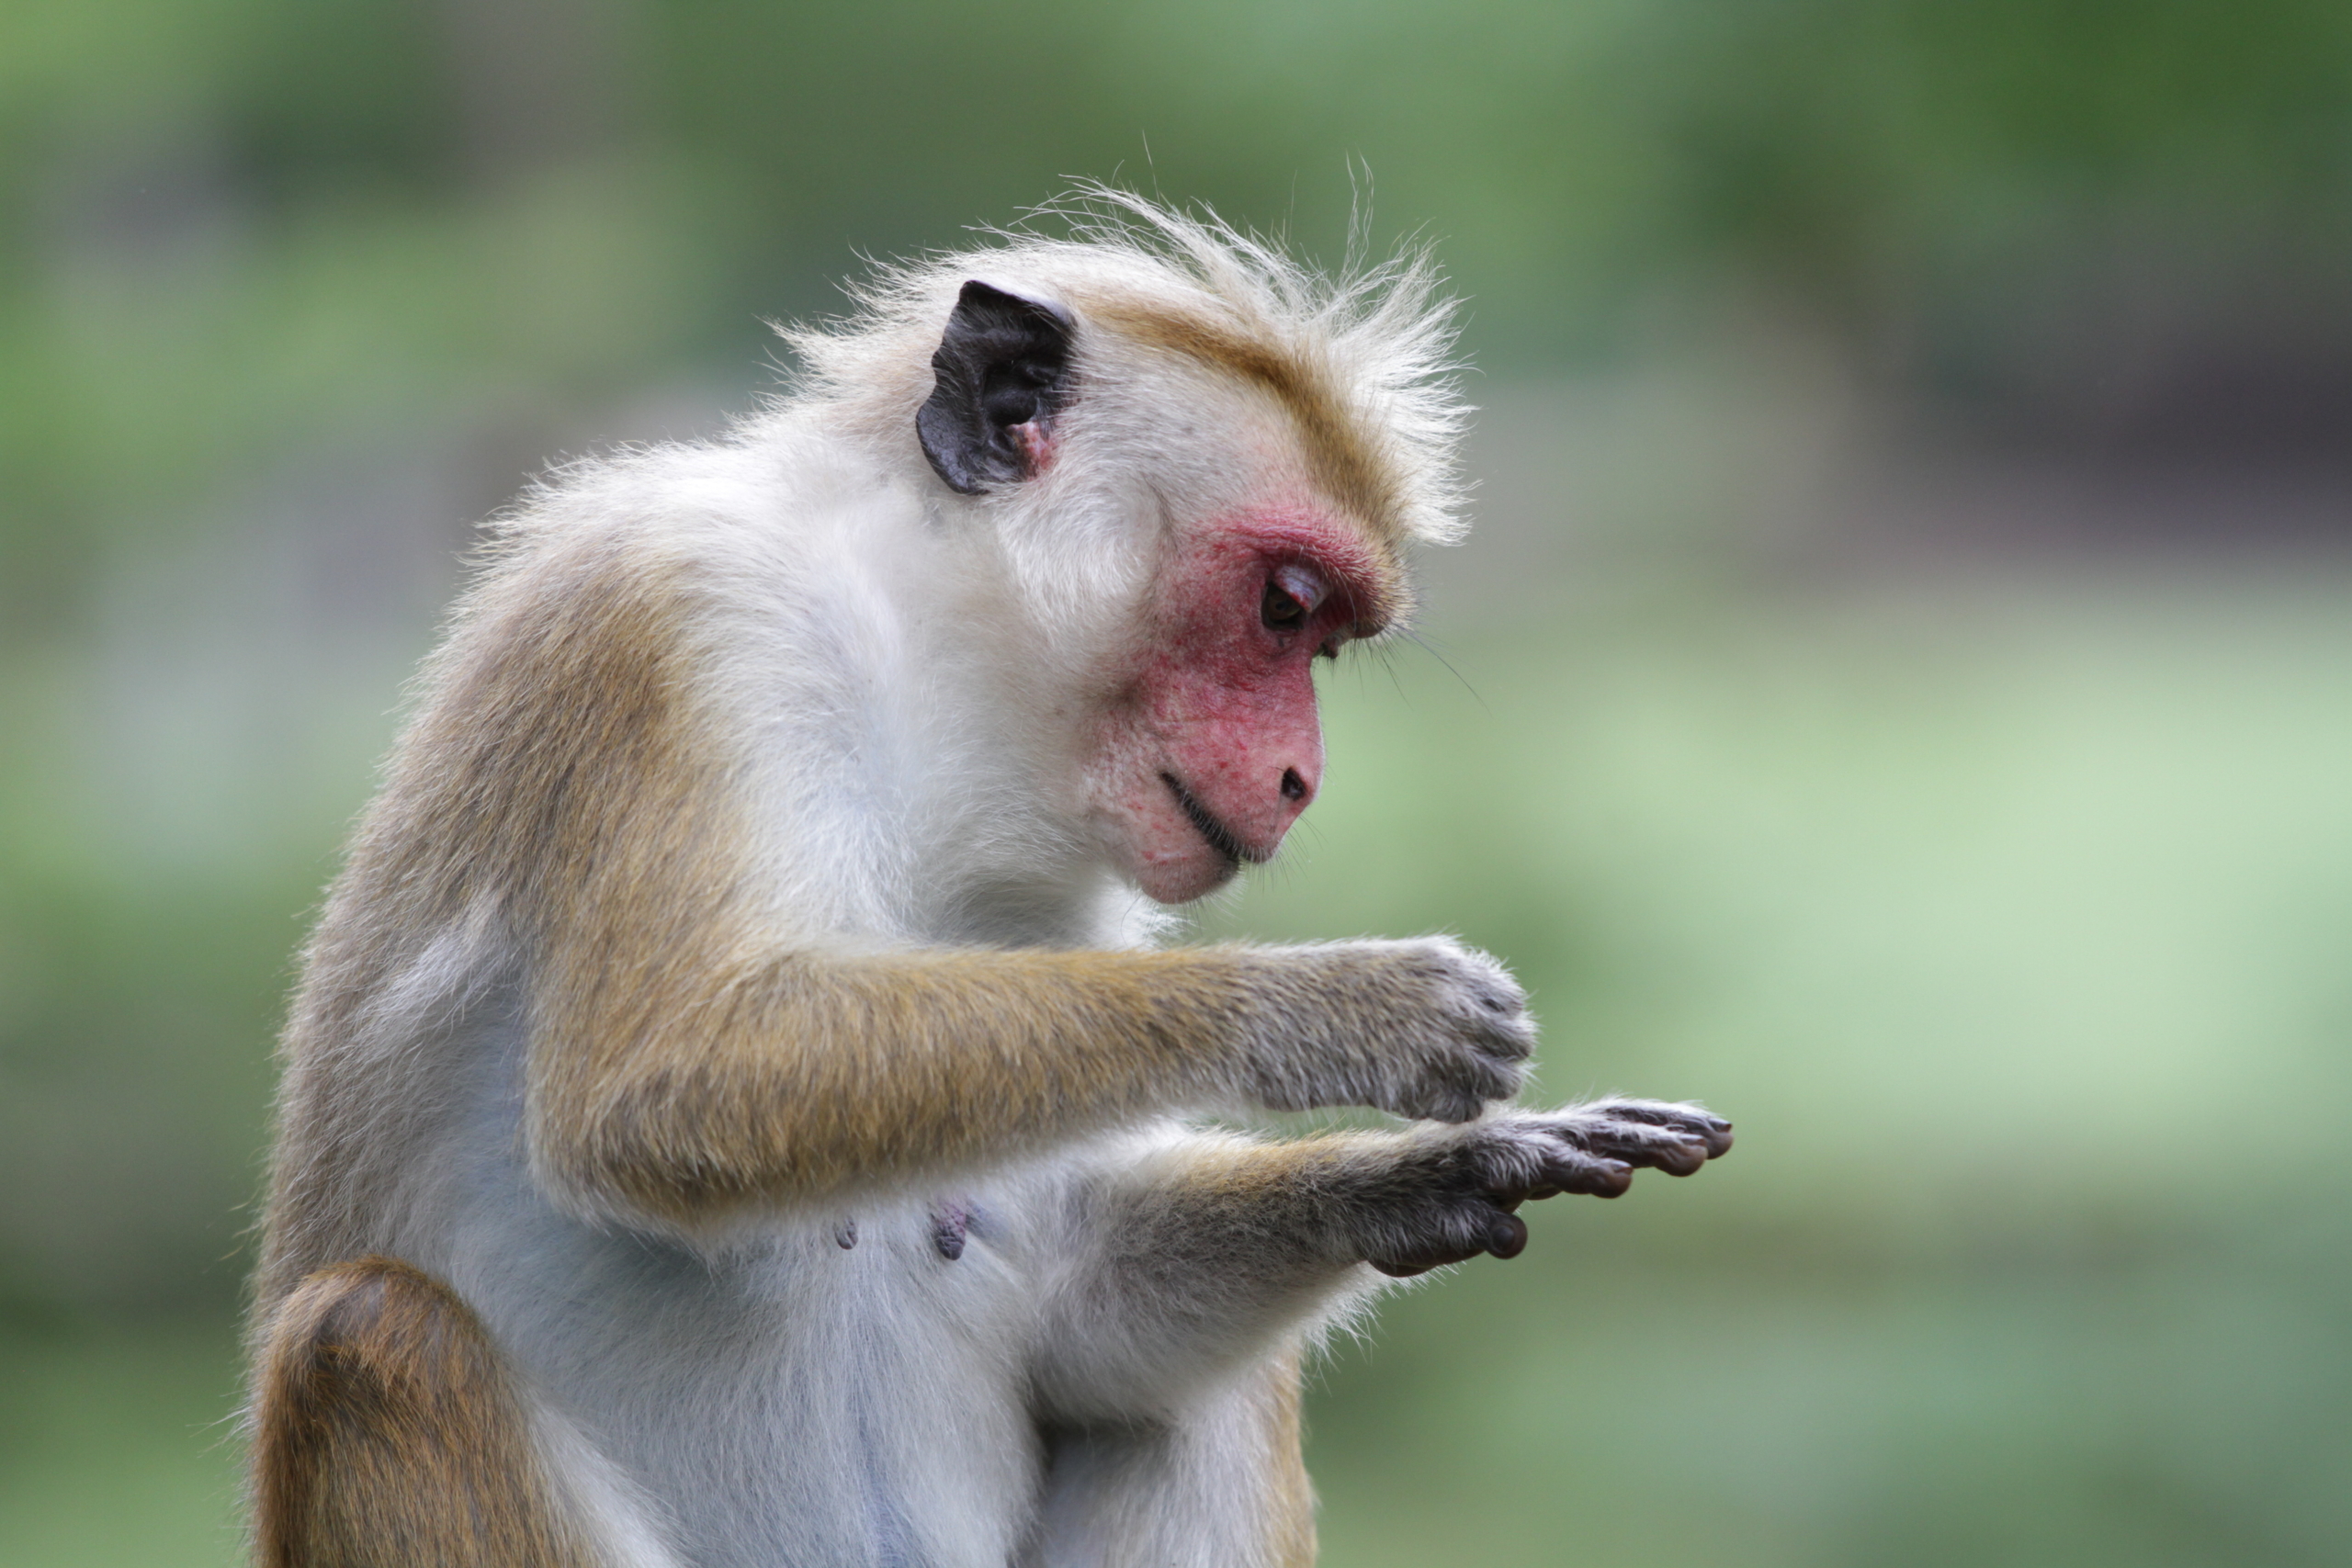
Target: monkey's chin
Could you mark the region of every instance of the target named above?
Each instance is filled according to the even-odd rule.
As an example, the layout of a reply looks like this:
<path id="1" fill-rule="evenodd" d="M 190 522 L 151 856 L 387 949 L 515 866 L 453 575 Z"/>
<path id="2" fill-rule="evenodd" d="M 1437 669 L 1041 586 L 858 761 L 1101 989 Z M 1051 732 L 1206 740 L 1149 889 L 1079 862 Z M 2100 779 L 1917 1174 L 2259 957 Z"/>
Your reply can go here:
<path id="1" fill-rule="evenodd" d="M 1146 863 L 1131 869 L 1132 880 L 1148 897 L 1165 905 L 1182 905 L 1201 899 L 1231 884 L 1240 869 L 1240 862 L 1215 852 L 1204 845 L 1199 854 Z"/>

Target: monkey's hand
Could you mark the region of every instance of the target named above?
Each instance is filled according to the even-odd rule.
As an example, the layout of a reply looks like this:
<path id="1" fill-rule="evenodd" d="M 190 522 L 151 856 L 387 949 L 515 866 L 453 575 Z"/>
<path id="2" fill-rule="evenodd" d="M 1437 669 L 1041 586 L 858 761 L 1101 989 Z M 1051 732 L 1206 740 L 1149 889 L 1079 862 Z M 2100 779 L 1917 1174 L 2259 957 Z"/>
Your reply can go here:
<path id="1" fill-rule="evenodd" d="M 1369 1106 L 1414 1118 L 1462 1123 L 1477 1116 L 1487 1102 L 1514 1097 L 1523 1083 L 1536 1032 L 1523 991 L 1497 960 L 1442 936 L 1407 941 L 1358 941 L 1258 952 L 1264 971 L 1253 979 L 1254 1011 L 1248 1045 L 1251 1096 L 1270 1110 L 1298 1111 L 1334 1106 Z"/>
<path id="2" fill-rule="evenodd" d="M 1545 1112 L 1508 1111 L 1468 1127 L 1429 1133 L 1351 1205 L 1350 1237 L 1359 1257 L 1385 1274 L 1403 1278 L 1486 1253 L 1503 1258 L 1518 1255 L 1527 1241 L 1527 1226 L 1513 1212 L 1522 1201 L 1571 1192 L 1611 1199 L 1626 1191 L 1636 1168 L 1652 1168 L 1686 1177 L 1733 1146 L 1732 1125 L 1694 1105 L 1611 1099 Z"/>

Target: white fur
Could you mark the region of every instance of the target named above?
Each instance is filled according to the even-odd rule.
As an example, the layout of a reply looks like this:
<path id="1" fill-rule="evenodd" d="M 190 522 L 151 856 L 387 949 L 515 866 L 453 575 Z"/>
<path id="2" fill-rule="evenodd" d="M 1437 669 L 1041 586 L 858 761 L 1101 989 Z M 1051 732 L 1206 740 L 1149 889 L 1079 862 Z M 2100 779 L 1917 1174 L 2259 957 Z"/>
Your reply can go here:
<path id="1" fill-rule="evenodd" d="M 809 368 L 801 392 L 708 445 L 660 447 L 573 468 L 505 525 L 500 552 L 530 556 L 594 540 L 684 569 L 699 599 L 695 626 L 755 815 L 764 917 L 779 937 L 849 949 L 933 942 L 1121 946 L 1148 941 L 1161 919 L 1114 874 L 1070 790 L 1065 702 L 1130 628 L 1171 508 L 1201 513 L 1291 459 L 1265 396 L 1184 363 L 1089 358 L 1055 468 L 1010 493 L 967 500 L 939 484 L 915 445 L 911 415 L 930 389 L 929 355 L 961 278 L 987 276 L 1047 297 L 1102 288 L 1184 299 L 1331 364 L 1408 474 L 1408 531 L 1436 540 L 1457 531 L 1449 452 L 1462 412 L 1437 373 L 1445 340 L 1425 268 L 1412 263 L 1331 288 L 1232 232 L 1099 192 L 1075 240 L 1026 238 L 890 273 L 842 329 L 793 336 Z M 1336 1307 L 1329 1293 L 1230 1301 L 1222 1329 L 1155 1345 L 1152 1323 L 1102 1325 L 1103 1344 L 1042 1342 L 1090 1332 L 1085 1314 L 1053 1310 L 1088 1239 L 1071 1233 L 1078 1190 L 1185 1134 L 1174 1123 L 981 1173 L 913 1173 L 820 1212 L 775 1213 L 695 1243 L 568 1213 L 534 1184 L 522 1150 L 520 977 L 489 921 L 435 942 L 339 1052 L 398 1062 L 416 1104 L 396 1199 L 370 1223 L 383 1247 L 445 1280 L 479 1312 L 537 1402 L 542 1450 L 617 1568 L 690 1564 L 1243 1564 L 1259 1560 L 1250 1513 L 1264 1475 L 1261 1356 Z M 1039 1363 L 1117 1363 L 1117 1384 L 1070 1397 L 1133 1415 L 1053 1448 L 1034 1413 Z M 931 1207 L 946 1200 L 975 1212 L 969 1249 L 950 1263 L 933 1242 Z"/>

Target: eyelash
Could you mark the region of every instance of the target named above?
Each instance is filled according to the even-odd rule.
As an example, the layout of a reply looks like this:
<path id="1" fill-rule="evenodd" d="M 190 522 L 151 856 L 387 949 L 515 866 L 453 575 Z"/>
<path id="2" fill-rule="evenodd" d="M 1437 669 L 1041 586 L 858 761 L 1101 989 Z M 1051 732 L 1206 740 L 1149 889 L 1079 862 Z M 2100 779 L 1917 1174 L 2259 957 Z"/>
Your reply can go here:
<path id="1" fill-rule="evenodd" d="M 1326 593 L 1323 584 L 1316 577 L 1298 567 L 1285 567 L 1268 578 L 1261 602 L 1261 621 L 1266 629 L 1286 637 L 1305 629 Z M 1316 649 L 1316 657 L 1336 660 L 1340 646 L 1346 639 L 1346 633 L 1334 633 Z"/>

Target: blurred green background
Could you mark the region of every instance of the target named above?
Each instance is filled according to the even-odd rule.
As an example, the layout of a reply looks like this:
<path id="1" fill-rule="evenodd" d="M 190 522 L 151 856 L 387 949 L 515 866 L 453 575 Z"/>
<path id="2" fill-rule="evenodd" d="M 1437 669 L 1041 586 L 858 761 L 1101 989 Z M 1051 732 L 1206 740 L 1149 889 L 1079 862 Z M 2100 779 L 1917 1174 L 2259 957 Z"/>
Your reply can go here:
<path id="1" fill-rule="evenodd" d="M 475 521 L 554 456 L 705 430 L 775 382 L 764 318 L 829 310 L 860 258 L 952 242 L 1095 175 L 1197 201 L 1335 260 L 1367 188 L 1374 248 L 1425 234 L 1467 298 L 1480 534 L 1432 559 L 1422 636 L 1330 676 L 1331 786 L 1283 863 L 1201 924 L 1266 936 L 1453 929 L 1513 962 L 1545 1017 L 1544 1089 L 1702 1096 L 1740 1122 L 1739 1152 L 1700 1180 L 1542 1209 L 1529 1255 L 1429 1281 L 1326 1361 L 1310 1411 L 1329 1562 L 1770 1565 L 2335 1564 L 2352 1558 L 2352 9 L 2338 0 L 1637 0 L 1097 5 L 611 0 L 19 0 L 0 10 L 0 1563 L 193 1565 L 234 1560 L 234 1321 L 288 961 Z"/>

